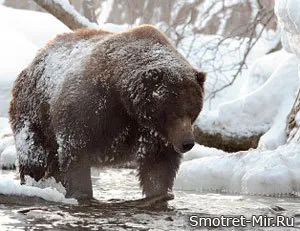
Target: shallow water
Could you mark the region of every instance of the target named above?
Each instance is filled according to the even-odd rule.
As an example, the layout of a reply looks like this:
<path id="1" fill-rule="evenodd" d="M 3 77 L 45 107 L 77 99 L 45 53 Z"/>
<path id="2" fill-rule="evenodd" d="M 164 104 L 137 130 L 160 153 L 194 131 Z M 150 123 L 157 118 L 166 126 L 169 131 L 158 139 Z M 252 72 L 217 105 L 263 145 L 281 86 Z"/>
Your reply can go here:
<path id="1" fill-rule="evenodd" d="M 100 172 L 93 170 L 93 180 L 94 194 L 95 198 L 101 202 L 88 204 L 78 205 L 46 204 L 40 201 L 16 201 L 16 203 L 4 203 L 0 201 L 0 231 L 5 230 L 117 230 L 196 230 L 189 225 L 189 215 L 195 215 L 202 217 L 220 217 L 221 215 L 237 217 L 243 215 L 248 218 L 254 215 L 267 215 L 269 218 L 279 214 L 289 217 L 295 216 L 295 228 L 277 227 L 261 227 L 257 226 L 252 228 L 250 224 L 244 228 L 239 227 L 235 229 L 230 223 L 228 228 L 207 228 L 201 227 L 201 230 L 218 230 L 222 229 L 227 230 L 300 230 L 300 198 L 280 198 L 256 196 L 246 196 L 211 193 L 202 193 L 174 190 L 175 199 L 169 202 L 169 209 L 164 211 L 129 208 L 113 202 L 118 201 L 140 199 L 141 194 L 136 177 L 136 171 L 128 169 L 107 169 Z M 15 177 L 15 171 L 4 171 L 0 177 Z"/>

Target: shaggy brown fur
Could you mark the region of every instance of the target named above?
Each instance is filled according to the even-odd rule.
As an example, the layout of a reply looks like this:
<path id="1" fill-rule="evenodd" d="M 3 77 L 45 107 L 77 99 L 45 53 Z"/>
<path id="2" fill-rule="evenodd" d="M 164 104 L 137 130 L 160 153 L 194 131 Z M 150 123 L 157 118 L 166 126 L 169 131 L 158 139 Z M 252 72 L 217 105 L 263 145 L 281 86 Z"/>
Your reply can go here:
<path id="1" fill-rule="evenodd" d="M 111 33 L 106 31 L 86 29 L 60 35 L 46 45 L 27 68 L 18 76 L 13 89 L 13 97 L 9 111 L 11 125 L 14 133 L 19 160 L 21 181 L 25 182 L 25 175 L 29 175 L 37 180 L 52 176 L 65 185 L 68 197 L 85 198 L 92 197 L 90 166 L 114 165 L 135 159 L 139 165 L 138 169 L 141 186 L 147 197 L 165 194 L 172 186 L 180 161 L 182 153 L 190 149 L 194 143 L 192 124 L 201 110 L 203 98 L 203 86 L 205 79 L 205 74 L 194 69 L 188 63 L 176 50 L 159 30 L 149 25 L 145 25 L 120 33 Z"/>

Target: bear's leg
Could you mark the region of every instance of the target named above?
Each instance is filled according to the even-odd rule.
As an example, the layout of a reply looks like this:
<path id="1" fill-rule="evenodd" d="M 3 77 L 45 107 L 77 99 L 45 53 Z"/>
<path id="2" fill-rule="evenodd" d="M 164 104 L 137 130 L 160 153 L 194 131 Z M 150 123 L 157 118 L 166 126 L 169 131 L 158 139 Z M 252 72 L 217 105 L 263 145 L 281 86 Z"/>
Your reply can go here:
<path id="1" fill-rule="evenodd" d="M 15 137 L 15 142 L 16 148 L 19 164 L 19 169 L 21 184 L 25 184 L 25 176 L 28 175 L 33 178 L 37 181 L 44 177 L 47 165 L 47 160 L 49 152 L 47 150 L 43 145 L 43 141 L 42 137 L 39 132 L 35 127 L 34 124 L 30 123 L 27 121 L 22 124 L 22 128 L 16 131 L 14 135 Z"/>
<path id="2" fill-rule="evenodd" d="M 72 159 L 68 165 L 69 166 L 64 169 L 62 169 L 62 175 L 63 185 L 65 186 L 66 190 L 66 197 L 70 197 L 75 198 L 81 200 L 87 200 L 92 199 L 93 195 L 92 189 L 91 174 L 90 163 L 87 155 L 84 155 L 86 153 L 82 153 L 83 155 L 79 155 Z"/>
<path id="3" fill-rule="evenodd" d="M 139 166 L 138 173 L 140 181 L 140 184 L 146 197 L 154 197 L 162 195 L 167 195 L 168 191 L 172 190 L 173 185 L 176 174 L 179 167 L 181 158 L 181 154 L 178 154 L 172 147 L 168 146 L 168 147 L 163 145 L 157 153 L 144 153 L 140 159 L 139 157 Z"/>

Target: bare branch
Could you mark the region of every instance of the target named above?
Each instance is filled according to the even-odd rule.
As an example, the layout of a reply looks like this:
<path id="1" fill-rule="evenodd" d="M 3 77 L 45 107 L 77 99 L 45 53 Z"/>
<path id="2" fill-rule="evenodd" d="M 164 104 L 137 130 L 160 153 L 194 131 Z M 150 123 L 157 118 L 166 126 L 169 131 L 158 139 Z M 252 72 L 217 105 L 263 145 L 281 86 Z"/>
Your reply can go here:
<path id="1" fill-rule="evenodd" d="M 86 18 L 80 14 L 75 10 L 73 6 L 70 5 L 68 1 L 64 0 L 34 0 L 37 4 L 53 15 L 67 26 L 72 30 L 74 30 L 82 28 L 97 28 L 97 24 L 91 22 Z"/>
<path id="2" fill-rule="evenodd" d="M 210 93 L 207 98 L 211 99 L 215 97 L 217 93 L 232 85 L 235 81 L 238 76 L 242 73 L 243 69 L 246 64 L 246 61 L 251 50 L 261 37 L 263 32 L 268 24 L 272 19 L 274 16 L 274 12 L 272 11 L 268 12 L 264 12 L 263 18 L 264 17 L 268 18 L 267 19 L 264 23 L 262 22 L 261 11 L 259 11 L 254 20 L 253 29 L 252 27 L 251 32 L 249 40 L 248 40 L 246 49 L 244 53 L 243 58 L 239 64 L 239 66 L 236 72 L 230 81 L 221 87 L 211 92 Z M 263 27 L 262 28 L 256 36 L 256 28 L 258 24 L 259 26 L 259 22 L 261 23 Z M 223 41 L 219 42 L 222 43 Z"/>

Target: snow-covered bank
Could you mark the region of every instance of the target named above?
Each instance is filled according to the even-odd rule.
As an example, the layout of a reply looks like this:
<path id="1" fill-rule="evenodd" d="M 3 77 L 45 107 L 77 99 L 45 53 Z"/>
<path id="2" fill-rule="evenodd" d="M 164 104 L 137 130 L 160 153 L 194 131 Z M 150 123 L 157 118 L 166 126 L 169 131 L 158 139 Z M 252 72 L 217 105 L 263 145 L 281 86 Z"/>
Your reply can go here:
<path id="1" fill-rule="evenodd" d="M 300 193 L 300 147 L 299 143 L 300 131 L 291 142 L 286 143 L 285 129 L 287 116 L 295 99 L 299 84 L 298 70 L 300 53 L 299 35 L 300 31 L 300 14 L 298 1 L 288 0 L 277 0 L 276 5 L 276 12 L 282 25 L 283 31 L 282 41 L 285 50 L 294 54 L 288 55 L 282 51 L 273 54 L 256 61 L 250 72 L 249 78 L 246 84 L 253 82 L 264 83 L 260 87 L 256 85 L 243 87 L 246 94 L 236 100 L 220 105 L 217 111 L 205 112 L 198 118 L 198 126 L 211 131 L 233 135 L 244 135 L 248 136 L 256 132 L 267 132 L 261 137 L 258 149 L 231 154 L 198 146 L 192 152 L 207 153 L 211 155 L 192 159 L 188 156 L 192 155 L 187 153 L 187 160 L 181 165 L 175 187 L 179 189 L 192 190 L 206 190 L 223 191 L 235 193 L 273 195 L 296 193 Z M 258 81 L 250 81 L 258 78 Z M 268 63 L 274 67 L 269 66 Z"/>
<path id="2" fill-rule="evenodd" d="M 285 119 L 295 99 L 297 89 L 299 84 L 298 69 L 299 61 L 295 55 L 287 54 L 283 51 L 280 51 L 275 54 L 270 55 L 268 60 L 267 56 L 260 60 L 263 64 L 267 61 L 272 64 L 274 59 L 278 63 L 278 57 L 281 57 L 280 65 L 275 68 L 262 72 L 255 71 L 262 66 L 260 62 L 256 62 L 252 68 L 251 75 L 243 88 L 249 93 L 243 95 L 235 100 L 221 104 L 217 110 L 209 111 L 203 111 L 200 115 L 196 123 L 201 129 L 210 133 L 219 133 L 230 136 L 247 137 L 258 134 L 262 134 L 269 130 L 274 125 L 280 141 L 277 145 L 283 144 L 284 140 L 282 137 L 283 129 L 281 125 L 278 125 L 279 121 L 285 123 Z M 252 82 L 252 79 L 259 79 L 265 83 L 257 88 Z M 271 145 L 266 143 L 271 139 L 264 137 L 264 146 L 273 146 L 274 141 L 269 141 L 273 143 Z M 257 76 L 262 74 L 264 72 L 265 76 Z M 249 89 L 256 89 L 253 91 L 249 91 Z M 252 86 L 247 86 L 248 84 Z"/>
<path id="3" fill-rule="evenodd" d="M 273 151 L 269 150 L 254 150 L 232 154 L 222 153 L 218 150 L 208 149 L 202 146 L 196 146 L 197 153 L 208 153 L 210 155 L 197 158 L 191 160 L 187 152 L 187 161 L 184 161 L 181 166 L 175 184 L 176 189 L 203 191 L 220 191 L 232 193 L 250 194 L 273 195 L 285 194 L 299 192 L 300 188 L 300 160 L 299 156 L 300 144 L 291 143 L 284 145 Z"/>

